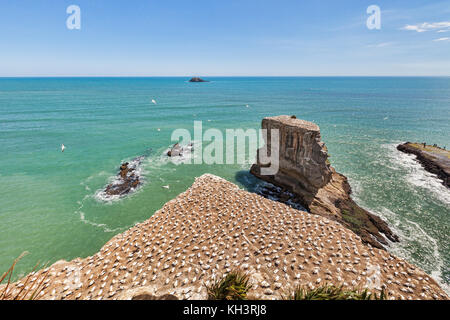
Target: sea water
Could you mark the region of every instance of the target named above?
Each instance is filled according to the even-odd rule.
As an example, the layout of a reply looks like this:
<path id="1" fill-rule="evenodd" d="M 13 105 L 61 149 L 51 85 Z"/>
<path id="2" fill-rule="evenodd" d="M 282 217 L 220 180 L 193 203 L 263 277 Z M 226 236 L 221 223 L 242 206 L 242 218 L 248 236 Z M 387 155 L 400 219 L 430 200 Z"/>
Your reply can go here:
<path id="1" fill-rule="evenodd" d="M 407 140 L 450 147 L 450 78 L 414 77 L 399 78 L 337 77 L 253 78 L 237 77 L 209 78 L 207 83 L 190 83 L 182 77 L 175 78 L 0 78 L 0 273 L 7 270 L 15 258 L 25 251 L 29 252 L 16 266 L 14 279 L 27 273 L 36 265 L 40 268 L 61 259 L 69 260 L 94 254 L 113 236 L 147 219 L 165 203 L 187 189 L 197 177 L 205 173 L 213 173 L 237 184 L 242 188 L 252 191 L 259 182 L 248 173 L 252 160 L 234 164 L 174 164 L 164 158 L 163 153 L 174 143 L 170 137 L 176 128 L 193 129 L 194 121 L 202 121 L 203 129 L 216 128 L 223 132 L 227 129 L 259 129 L 263 117 L 286 114 L 317 123 L 330 154 L 330 161 L 335 168 L 349 178 L 354 198 L 358 204 L 382 217 L 400 237 L 401 242 L 390 244 L 389 251 L 426 270 L 448 290 L 450 282 L 450 193 L 433 174 L 428 173 L 410 156 L 396 150 L 396 145 Z M 116 177 L 120 164 L 139 156 L 146 156 L 140 168 L 143 184 L 135 193 L 118 199 L 103 199 L 101 190 Z M 67 147 L 61 153 L 61 143 Z"/>

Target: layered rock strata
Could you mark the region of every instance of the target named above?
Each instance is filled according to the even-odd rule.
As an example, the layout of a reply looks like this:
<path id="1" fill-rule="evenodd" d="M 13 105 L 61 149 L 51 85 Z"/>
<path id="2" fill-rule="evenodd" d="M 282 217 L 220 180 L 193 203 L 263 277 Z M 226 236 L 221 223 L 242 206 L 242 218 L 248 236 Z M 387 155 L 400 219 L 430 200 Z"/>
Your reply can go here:
<path id="1" fill-rule="evenodd" d="M 262 128 L 267 130 L 266 144 L 267 150 L 271 150 L 271 129 L 277 129 L 279 134 L 279 171 L 273 175 L 261 175 L 261 168 L 272 164 L 263 165 L 259 161 L 259 154 L 263 149 L 258 150 L 258 162 L 252 166 L 250 172 L 258 178 L 288 190 L 298 196 L 304 206 L 310 213 L 320 215 L 338 221 L 359 235 L 365 243 L 369 243 L 375 247 L 381 248 L 388 243 L 386 238 L 392 241 L 398 241 L 398 237 L 394 234 L 385 222 L 377 216 L 358 206 L 350 197 L 351 188 L 346 177 L 335 171 L 328 161 L 328 154 L 325 144 L 321 141 L 320 130 L 316 124 L 290 116 L 282 116 L 264 118 L 262 122 Z"/>
<path id="2" fill-rule="evenodd" d="M 207 299 L 205 286 L 237 267 L 250 275 L 251 289 L 247 297 L 258 299 L 283 299 L 298 285 L 312 288 L 326 284 L 342 285 L 347 288 L 367 288 L 374 293 L 384 289 L 391 299 L 449 299 L 445 293 L 433 279 L 420 269 L 387 252 L 362 243 L 360 237 L 334 220 L 294 209 L 286 205 L 240 189 L 235 185 L 215 176 L 207 174 L 196 179 L 195 183 L 186 191 L 167 203 L 149 219 L 114 237 L 93 256 L 68 262 L 60 261 L 9 286 L 11 296 L 27 287 L 31 289 L 42 281 L 43 289 L 37 297 L 42 299 Z"/>

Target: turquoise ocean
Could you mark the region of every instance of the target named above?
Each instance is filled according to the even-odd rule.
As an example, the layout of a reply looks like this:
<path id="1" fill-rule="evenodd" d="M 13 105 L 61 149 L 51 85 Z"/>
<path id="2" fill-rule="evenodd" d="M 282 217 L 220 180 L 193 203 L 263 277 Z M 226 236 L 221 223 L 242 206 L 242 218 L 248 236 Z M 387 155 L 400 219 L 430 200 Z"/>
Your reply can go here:
<path id="1" fill-rule="evenodd" d="M 410 156 L 396 151 L 396 144 L 407 141 L 425 142 L 450 148 L 450 78 L 343 77 L 247 78 L 217 77 L 206 83 L 189 83 L 187 78 L 0 78 L 0 275 L 24 251 L 30 252 L 17 265 L 14 278 L 25 275 L 37 264 L 41 267 L 61 259 L 69 260 L 94 254 L 113 236 L 148 218 L 165 203 L 187 189 L 203 173 L 215 174 L 252 191 L 258 182 L 247 173 L 253 158 L 242 164 L 176 164 L 166 161 L 162 155 L 171 144 L 171 133 L 179 127 L 193 131 L 194 121 L 202 121 L 203 129 L 259 129 L 263 117 L 285 114 L 315 122 L 320 126 L 322 137 L 328 148 L 332 165 L 348 177 L 357 203 L 384 218 L 402 240 L 390 246 L 388 250 L 429 272 L 450 293 L 450 193 L 434 175 L 428 173 Z M 144 184 L 134 193 L 115 201 L 106 201 L 97 195 L 115 176 L 121 163 L 142 155 L 146 156 L 142 166 Z M 60 149 L 62 142 L 66 147 L 63 154 Z"/>

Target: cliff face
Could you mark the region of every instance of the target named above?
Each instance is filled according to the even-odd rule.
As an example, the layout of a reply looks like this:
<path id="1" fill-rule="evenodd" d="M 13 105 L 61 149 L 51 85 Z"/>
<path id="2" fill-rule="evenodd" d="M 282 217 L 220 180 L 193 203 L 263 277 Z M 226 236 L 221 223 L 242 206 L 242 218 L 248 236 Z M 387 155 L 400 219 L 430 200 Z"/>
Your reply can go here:
<path id="1" fill-rule="evenodd" d="M 329 182 L 332 175 L 332 171 L 330 166 L 327 162 L 327 154 L 325 146 L 321 140 L 319 127 L 313 123 L 285 116 L 270 118 L 265 118 L 262 122 L 262 128 L 267 130 L 267 142 L 270 151 L 271 145 L 271 129 L 278 129 L 279 133 L 280 143 L 279 169 L 278 173 L 270 178 L 276 184 L 280 184 L 287 187 L 295 193 L 310 201 L 315 193 Z M 254 169 L 259 171 L 259 167 L 254 167 Z"/>
<path id="2" fill-rule="evenodd" d="M 279 129 L 279 171 L 274 175 L 262 175 L 260 170 L 263 166 L 258 162 L 251 167 L 251 173 L 261 179 L 286 189 L 297 195 L 302 203 L 312 214 L 316 214 L 333 219 L 341 223 L 359 235 L 365 243 L 369 243 L 373 246 L 381 248 L 388 243 L 381 233 L 392 241 L 398 241 L 398 237 L 394 234 L 383 220 L 358 206 L 350 197 L 351 188 L 346 177 L 336 172 L 327 160 L 328 156 L 325 144 L 321 141 L 320 130 L 316 124 L 286 115 L 262 119 L 262 129 L 268 129 L 266 142 L 270 150 L 271 137 L 270 129 Z M 263 152 L 261 148 L 258 153 Z"/>
<path id="3" fill-rule="evenodd" d="M 328 284 L 350 288 L 366 288 L 378 294 L 383 288 L 390 299 L 449 299 L 445 293 L 434 280 L 420 269 L 385 251 L 364 245 L 358 236 L 337 222 L 293 208 L 240 189 L 235 185 L 216 176 L 205 174 L 197 179 L 189 189 L 167 203 L 149 219 L 114 237 L 94 255 L 86 258 L 58 262 L 46 269 L 35 272 L 8 287 L 13 297 L 24 288 L 43 285 L 43 289 L 37 297 L 41 299 L 207 299 L 207 294 L 205 286 L 237 268 L 249 274 L 252 286 L 247 297 L 259 299 L 281 299 L 300 285 L 312 288 Z M 41 282 L 43 275 L 47 278 Z"/>

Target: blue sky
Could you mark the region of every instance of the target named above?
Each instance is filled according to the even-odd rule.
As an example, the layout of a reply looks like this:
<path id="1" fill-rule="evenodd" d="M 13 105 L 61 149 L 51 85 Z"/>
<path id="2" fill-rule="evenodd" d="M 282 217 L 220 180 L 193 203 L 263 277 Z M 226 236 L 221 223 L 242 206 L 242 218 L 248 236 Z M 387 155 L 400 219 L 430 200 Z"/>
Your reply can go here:
<path id="1" fill-rule="evenodd" d="M 437 75 L 450 76 L 450 1 L 410 0 L 347 0 L 312 1 L 290 0 L 149 0 L 110 1 L 100 0 L 0 0 L 0 76 L 273 76 L 334 76 L 357 75 Z M 81 8 L 81 30 L 69 30 L 66 26 L 66 8 L 73 3 Z M 369 30 L 366 25 L 368 6 L 374 4 L 381 8 L 381 30 Z"/>

